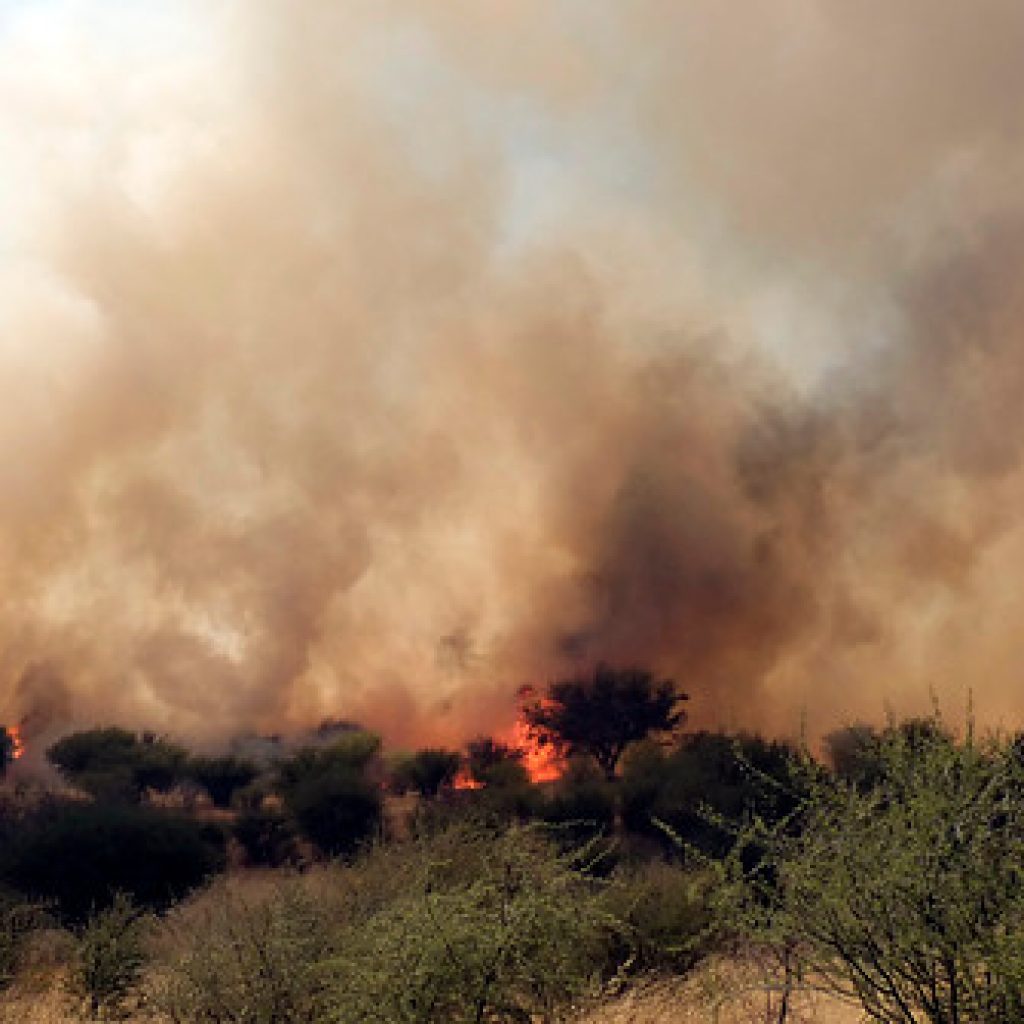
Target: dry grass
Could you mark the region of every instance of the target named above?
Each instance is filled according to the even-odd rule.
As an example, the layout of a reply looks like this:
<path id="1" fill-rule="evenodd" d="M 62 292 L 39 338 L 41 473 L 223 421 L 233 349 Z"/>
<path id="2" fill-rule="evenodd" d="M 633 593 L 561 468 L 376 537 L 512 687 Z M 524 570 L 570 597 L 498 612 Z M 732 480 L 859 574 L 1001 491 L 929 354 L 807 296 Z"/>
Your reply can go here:
<path id="1" fill-rule="evenodd" d="M 775 1024 L 778 1018 L 779 995 L 767 988 L 765 976 L 756 967 L 739 965 L 731 961 L 710 963 L 686 979 L 653 980 L 633 986 L 619 997 L 607 1000 L 580 1017 L 575 1024 Z M 856 1008 L 817 993 L 803 992 L 791 996 L 788 1024 L 860 1024 L 864 1019 Z"/>
<path id="2" fill-rule="evenodd" d="M 777 996 L 766 993 L 762 986 L 763 978 L 755 968 L 740 966 L 733 962 L 719 962 L 705 967 L 686 979 L 651 980 L 633 985 L 620 996 L 608 999 L 573 1018 L 571 1024 L 770 1024 L 777 1020 Z M 46 986 L 9 992 L 0 998 L 0 1024 L 84 1024 L 88 1019 L 69 1002 L 57 976 Z M 860 1024 L 864 1019 L 856 1009 L 817 994 L 804 993 L 793 996 L 788 1024 Z M 150 1016 L 123 1022 L 131 1024 L 159 1024 Z"/>

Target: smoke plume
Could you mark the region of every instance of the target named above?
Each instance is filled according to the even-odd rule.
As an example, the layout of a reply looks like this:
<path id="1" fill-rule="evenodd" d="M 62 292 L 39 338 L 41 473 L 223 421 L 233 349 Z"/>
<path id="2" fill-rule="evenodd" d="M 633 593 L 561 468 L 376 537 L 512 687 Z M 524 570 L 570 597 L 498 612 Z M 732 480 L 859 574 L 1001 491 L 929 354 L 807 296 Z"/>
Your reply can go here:
<path id="1" fill-rule="evenodd" d="M 716 0 L 480 3 L 476 0 L 226 0 L 194 4 L 27 0 L 0 22 L 0 709 L 40 725 L 119 721 L 209 740 L 244 729 L 299 729 L 328 716 L 365 721 L 394 742 L 454 742 L 507 724 L 515 689 L 603 660 L 640 663 L 680 680 L 697 724 L 819 731 L 853 719 L 926 708 L 930 692 L 955 712 L 970 689 L 985 721 L 1020 725 L 1019 637 L 1024 616 L 1024 357 L 1023 8 L 1014 0 L 874 2 L 755 0 L 740 10 Z"/>

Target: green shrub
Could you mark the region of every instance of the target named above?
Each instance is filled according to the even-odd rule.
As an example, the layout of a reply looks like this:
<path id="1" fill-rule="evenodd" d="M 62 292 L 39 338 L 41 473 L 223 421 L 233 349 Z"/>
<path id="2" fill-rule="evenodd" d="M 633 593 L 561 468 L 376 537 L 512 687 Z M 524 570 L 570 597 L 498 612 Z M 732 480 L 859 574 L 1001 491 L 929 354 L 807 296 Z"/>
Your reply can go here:
<path id="1" fill-rule="evenodd" d="M 565 773 L 555 784 L 541 812 L 545 821 L 560 826 L 559 832 L 564 847 L 578 846 L 597 836 L 611 835 L 615 819 L 615 797 L 612 785 L 594 763 L 585 758 L 575 758 L 570 761 Z"/>
<path id="2" fill-rule="evenodd" d="M 691 871 L 659 859 L 622 866 L 616 871 L 607 890 L 606 906 L 610 915 L 622 925 L 623 957 L 629 959 L 634 970 L 659 970 L 677 973 L 685 972 L 714 949 L 713 921 L 711 899 L 712 878 L 708 875 Z"/>
<path id="3" fill-rule="evenodd" d="M 658 839 L 669 853 L 685 848 L 703 857 L 722 858 L 732 849 L 737 831 L 754 818 L 769 822 L 790 821 L 800 804 L 805 784 L 802 762 L 796 751 L 786 744 L 744 734 L 698 733 L 690 735 L 673 751 L 666 753 L 652 745 L 643 745 L 627 753 L 621 785 L 622 815 L 624 826 L 632 832 Z M 753 847 L 748 847 L 748 856 L 754 855 Z"/>
<path id="4" fill-rule="evenodd" d="M 80 931 L 68 979 L 68 990 L 81 1002 L 92 1017 L 121 1018 L 128 1015 L 130 1002 L 136 994 L 147 959 L 145 942 L 147 921 L 126 895 L 118 893 L 108 908 L 94 915 Z"/>
<path id="5" fill-rule="evenodd" d="M 459 752 L 428 748 L 401 757 L 394 762 L 391 769 L 391 787 L 398 792 L 414 790 L 424 797 L 436 797 L 441 790 L 451 788 L 462 765 L 462 758 Z"/>
<path id="6" fill-rule="evenodd" d="M 288 791 L 286 802 L 300 829 L 327 856 L 352 855 L 379 831 L 382 817 L 382 801 L 379 789 L 352 770 L 338 769 L 303 780 Z"/>
<path id="7" fill-rule="evenodd" d="M 1024 768 L 1009 745 L 969 737 L 957 745 L 936 721 L 931 728 L 889 729 L 877 740 L 877 781 L 872 787 L 812 775 L 805 808 L 806 826 L 801 832 L 755 827 L 740 843 L 755 842 L 766 854 L 756 871 L 746 873 L 739 890 L 743 906 L 724 904 L 724 915 L 734 923 L 745 912 L 752 938 L 785 955 L 819 985 L 860 1003 L 867 1016 L 876 1021 L 993 1024 L 1024 1019 Z M 730 863 L 742 864 L 741 845 Z"/>
<path id="8" fill-rule="evenodd" d="M 476 1022 L 523 1022 L 550 1014 L 593 986 L 608 956 L 610 922 L 600 905 L 600 891 L 594 881 L 582 876 L 570 858 L 559 854 L 534 830 L 515 829 L 483 840 L 462 834 L 449 855 L 437 856 L 451 837 L 418 846 L 419 861 L 393 897 L 367 919 L 350 922 L 341 942 L 341 953 L 328 964 L 333 1020 L 350 1024 L 420 1024 Z"/>
<path id="9" fill-rule="evenodd" d="M 129 894 L 140 906 L 158 909 L 176 901 L 224 866 L 224 837 L 217 828 L 155 809 L 134 806 L 69 803 L 49 806 L 24 821 L 15 837 L 0 854 L 0 880 L 33 899 L 49 902 L 62 921 L 82 923 L 91 913 L 109 906 L 118 892 Z"/>

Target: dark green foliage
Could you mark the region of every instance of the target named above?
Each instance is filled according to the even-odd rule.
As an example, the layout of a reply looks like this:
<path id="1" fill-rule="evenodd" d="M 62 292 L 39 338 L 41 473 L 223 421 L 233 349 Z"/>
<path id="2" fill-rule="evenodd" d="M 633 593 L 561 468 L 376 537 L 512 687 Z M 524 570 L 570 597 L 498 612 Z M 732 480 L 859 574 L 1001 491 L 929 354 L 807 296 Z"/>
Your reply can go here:
<path id="1" fill-rule="evenodd" d="M 382 801 L 379 788 L 353 770 L 335 769 L 308 778 L 287 791 L 286 802 L 302 833 L 328 856 L 351 855 L 378 832 L 382 816 Z"/>
<path id="2" fill-rule="evenodd" d="M 528 781 L 528 774 L 522 763 L 525 754 L 522 750 L 497 741 L 490 737 L 480 737 L 467 744 L 466 766 L 471 777 L 478 782 L 485 785 L 496 783 L 500 785 L 509 785 L 514 778 Z"/>
<path id="3" fill-rule="evenodd" d="M 838 778 L 863 789 L 870 789 L 881 781 L 883 767 L 880 756 L 880 734 L 871 725 L 859 724 L 836 730 L 826 736 L 824 742 L 830 766 Z"/>
<path id="4" fill-rule="evenodd" d="M 617 764 L 626 747 L 649 736 L 671 733 L 683 723 L 686 715 L 678 706 L 688 698 L 669 680 L 657 681 L 651 673 L 638 669 L 615 669 L 600 664 L 591 675 L 551 683 L 544 698 L 525 705 L 523 711 L 527 723 L 539 742 L 553 747 L 564 756 L 592 756 L 609 779 L 614 776 Z"/>
<path id="5" fill-rule="evenodd" d="M 394 767 L 392 773 L 397 791 L 412 789 L 427 798 L 436 797 L 441 790 L 451 788 L 462 765 L 462 757 L 458 752 L 441 749 L 428 748 L 416 752 L 401 759 Z"/>
<path id="6" fill-rule="evenodd" d="M 4 775 L 11 764 L 13 763 L 16 751 L 16 744 L 14 738 L 6 726 L 0 726 L 0 778 Z"/>
<path id="7" fill-rule="evenodd" d="M 734 736 L 704 732 L 689 735 L 676 750 L 666 753 L 652 744 L 641 745 L 629 754 L 621 783 L 622 816 L 625 826 L 633 832 L 659 837 L 667 848 L 678 847 L 678 842 L 707 856 L 721 858 L 733 848 L 736 830 L 756 817 L 768 822 L 787 821 L 800 805 L 804 783 L 800 757 L 789 745 L 749 735 Z"/>
<path id="8" fill-rule="evenodd" d="M 695 873 L 677 865 L 656 859 L 621 865 L 610 879 L 606 899 L 608 912 L 621 924 L 622 957 L 627 955 L 636 971 L 663 971 L 682 974 L 713 951 L 715 935 L 712 910 L 712 877 L 705 873 Z"/>
<path id="9" fill-rule="evenodd" d="M 759 844 L 766 856 L 740 889 L 753 938 L 779 951 L 786 951 L 804 973 L 826 988 L 857 1000 L 871 1019 L 889 1024 L 926 1020 L 938 1024 L 995 1024 L 1024 1019 L 1024 893 L 1021 852 L 1024 847 L 1024 770 L 1010 745 L 969 738 L 957 745 L 935 720 L 928 729 L 914 725 L 885 730 L 876 747 L 879 781 L 872 787 L 811 775 L 802 832 L 755 827 L 742 842 Z M 743 915 L 736 905 L 727 905 L 726 918 L 735 923 Z"/>
<path id="10" fill-rule="evenodd" d="M 359 731 L 344 733 L 340 738 L 328 745 L 302 748 L 277 765 L 277 783 L 280 793 L 287 799 L 290 793 L 310 780 L 334 773 L 365 776 L 379 754 L 381 740 L 375 734 Z"/>
<path id="11" fill-rule="evenodd" d="M 302 749 L 280 764 L 278 770 L 278 786 L 286 806 L 302 833 L 328 856 L 351 855 L 378 832 L 382 818 L 382 799 L 380 786 L 372 776 L 370 768 L 376 764 L 380 741 L 374 734 L 351 731 L 328 746 Z"/>
<path id="12" fill-rule="evenodd" d="M 79 933 L 68 979 L 69 992 L 80 1000 L 92 1017 L 119 1018 L 127 1016 L 130 1003 L 136 995 L 147 960 L 145 941 L 148 921 L 127 896 L 118 893 L 109 907 L 90 918 Z"/>
<path id="13" fill-rule="evenodd" d="M 240 811 L 234 823 L 232 833 L 243 849 L 249 866 L 278 867 L 294 862 L 298 859 L 297 830 L 294 821 L 281 811 L 271 808 L 253 808 Z"/>
<path id="14" fill-rule="evenodd" d="M 24 821 L 12 841 L 0 853 L 0 880 L 32 898 L 53 903 L 55 911 L 66 921 L 83 922 L 93 911 L 108 907 L 118 892 L 126 893 L 143 907 L 161 908 L 180 898 L 224 866 L 224 839 L 217 829 L 188 819 L 152 809 L 128 805 L 58 804 L 44 808 Z"/>
<path id="15" fill-rule="evenodd" d="M 215 806 L 222 808 L 230 807 L 235 792 L 252 783 L 260 772 L 253 763 L 229 754 L 215 757 L 195 757 L 188 760 L 186 771 L 187 776 L 205 789 Z"/>
<path id="16" fill-rule="evenodd" d="M 924 749 L 935 743 L 953 744 L 953 739 L 936 718 L 911 718 L 898 723 L 891 723 L 881 732 L 868 725 L 856 725 L 835 731 L 824 739 L 832 767 L 837 777 L 862 789 L 870 789 L 882 783 L 887 769 L 886 750 L 891 741 L 906 743 L 910 749 Z"/>
<path id="17" fill-rule="evenodd" d="M 353 1024 L 479 1024 L 483 1022 L 518 1024 L 537 1019 L 551 1019 L 552 1013 L 592 986 L 599 971 L 607 962 L 611 924 L 601 905 L 601 888 L 578 872 L 572 858 L 561 856 L 534 831 L 514 829 L 504 834 L 456 833 L 417 847 L 420 857 L 392 875 L 392 897 L 368 917 L 354 920 L 343 935 L 340 954 L 329 965 L 335 1020 Z"/>
<path id="18" fill-rule="evenodd" d="M 108 727 L 75 733 L 58 740 L 47 752 L 47 757 L 68 782 L 100 799 L 136 801 L 149 789 L 167 791 L 183 778 L 187 755 L 183 749 L 150 733 L 138 734 L 116 727 Z"/>
<path id="19" fill-rule="evenodd" d="M 562 777 L 554 784 L 541 813 L 547 822 L 561 826 L 559 832 L 563 845 L 576 846 L 596 837 L 609 835 L 613 829 L 615 817 L 615 798 L 612 786 L 602 773 L 587 759 L 577 758 L 570 761 Z"/>

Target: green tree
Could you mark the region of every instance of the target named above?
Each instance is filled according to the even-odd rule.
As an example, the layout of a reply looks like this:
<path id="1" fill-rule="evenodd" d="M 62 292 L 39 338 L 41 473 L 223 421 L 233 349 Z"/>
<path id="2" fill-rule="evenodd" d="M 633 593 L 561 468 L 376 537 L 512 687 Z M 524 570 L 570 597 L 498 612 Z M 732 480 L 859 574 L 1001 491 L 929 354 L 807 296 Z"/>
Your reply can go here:
<path id="1" fill-rule="evenodd" d="M 229 754 L 215 757 L 195 757 L 190 759 L 185 770 L 187 775 L 206 790 L 215 806 L 222 808 L 230 807 L 235 792 L 253 782 L 260 772 L 253 763 Z"/>
<path id="2" fill-rule="evenodd" d="M 167 791 L 183 778 L 187 759 L 184 749 L 151 733 L 138 734 L 118 727 L 106 727 L 77 732 L 64 737 L 50 747 L 46 757 L 69 783 L 100 799 L 138 800 L 148 789 Z"/>
<path id="3" fill-rule="evenodd" d="M 523 750 L 498 741 L 491 737 L 483 736 L 471 741 L 467 745 L 466 765 L 470 775 L 476 782 L 486 786 L 496 784 L 503 785 L 528 783 L 529 777 L 523 763 L 525 754 Z"/>
<path id="4" fill-rule="evenodd" d="M 1024 809 L 1024 770 L 1009 744 L 969 737 L 955 744 L 936 720 L 930 728 L 890 728 L 879 739 L 877 754 L 881 768 L 878 783 L 870 788 L 811 772 L 805 811 L 806 826 L 797 835 L 784 829 L 751 829 L 739 846 L 755 841 L 768 852 L 754 872 L 745 875 L 738 891 L 755 939 L 785 953 L 816 984 L 859 1003 L 870 1019 L 887 1024 L 910 1024 L 923 1020 L 938 1024 L 995 1024 L 1024 1018 Z M 732 904 L 726 914 L 735 921 L 737 908 Z"/>
<path id="5" fill-rule="evenodd" d="M 754 818 L 773 824 L 791 821 L 803 798 L 805 769 L 798 752 L 787 744 L 753 735 L 701 732 L 689 735 L 669 753 L 652 743 L 637 744 L 625 758 L 620 789 L 623 822 L 630 831 L 658 838 L 669 847 L 677 847 L 671 836 L 706 857 L 722 858 L 732 849 L 736 833 Z"/>
<path id="6" fill-rule="evenodd" d="M 422 796 L 430 798 L 437 796 L 442 789 L 451 789 L 464 760 L 458 752 L 435 748 L 426 748 L 404 757 L 393 767 L 393 779 L 397 788 L 401 790 L 414 789 Z"/>
<path id="7" fill-rule="evenodd" d="M 0 882 L 52 907 L 62 920 L 73 923 L 82 922 L 93 912 L 107 907 L 119 892 L 129 895 L 139 905 L 155 909 L 166 907 L 225 866 L 224 837 L 218 828 L 155 809 L 124 804 L 82 803 L 50 803 L 22 821 L 14 837 L 0 849 Z"/>
<path id="8" fill-rule="evenodd" d="M 525 704 L 523 711 L 527 724 L 539 743 L 553 747 L 563 756 L 591 755 L 608 778 L 613 778 L 621 756 L 630 744 L 649 737 L 671 733 L 685 721 L 685 714 L 679 705 L 688 699 L 671 680 L 658 680 L 649 672 L 636 668 L 618 669 L 599 664 L 590 676 L 573 678 L 551 683 L 544 698 Z"/>
<path id="9" fill-rule="evenodd" d="M 352 854 L 376 833 L 380 825 L 383 808 L 380 786 L 372 771 L 377 762 L 380 745 L 379 736 L 353 730 L 327 746 L 303 748 L 278 766 L 278 788 L 286 807 L 303 833 L 326 855 L 335 856 Z"/>
<path id="10" fill-rule="evenodd" d="M 339 739 L 327 745 L 302 747 L 278 764 L 276 784 L 279 792 L 287 800 L 290 793 L 308 781 L 334 772 L 351 773 L 366 777 L 378 758 L 381 744 L 380 737 L 370 732 L 352 731 L 345 734 Z"/>

